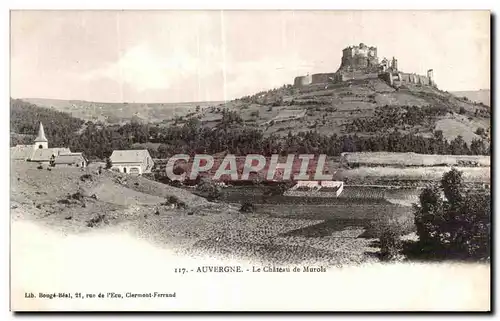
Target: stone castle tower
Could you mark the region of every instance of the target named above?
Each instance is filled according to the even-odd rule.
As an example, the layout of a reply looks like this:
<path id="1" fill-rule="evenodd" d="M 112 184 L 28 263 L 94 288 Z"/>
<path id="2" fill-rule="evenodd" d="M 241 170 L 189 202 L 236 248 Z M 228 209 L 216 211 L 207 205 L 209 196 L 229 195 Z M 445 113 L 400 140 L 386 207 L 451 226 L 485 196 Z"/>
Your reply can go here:
<path id="1" fill-rule="evenodd" d="M 43 125 L 40 121 L 40 123 L 38 133 L 38 134 L 34 141 L 34 149 L 48 149 L 48 141 L 45 135 Z"/>
<path id="2" fill-rule="evenodd" d="M 377 48 L 373 46 L 368 46 L 361 42 L 358 46 L 350 46 L 343 49 L 342 54 L 342 58 L 341 65 L 339 70 L 353 71 L 351 70 L 362 70 L 364 71 L 373 70 L 377 68 L 379 64 L 377 52 Z"/>
<path id="3" fill-rule="evenodd" d="M 427 76 L 429 79 L 430 84 L 433 85 L 434 83 L 434 76 L 433 69 L 429 69 L 427 72 Z"/>

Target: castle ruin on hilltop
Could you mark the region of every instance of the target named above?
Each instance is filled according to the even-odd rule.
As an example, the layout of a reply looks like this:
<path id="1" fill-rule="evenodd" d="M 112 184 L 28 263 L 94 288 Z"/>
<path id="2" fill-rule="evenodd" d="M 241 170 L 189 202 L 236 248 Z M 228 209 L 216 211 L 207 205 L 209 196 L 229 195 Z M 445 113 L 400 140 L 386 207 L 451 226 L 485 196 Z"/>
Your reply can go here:
<path id="1" fill-rule="evenodd" d="M 398 69 L 398 60 L 394 57 L 391 59 L 383 58 L 380 62 L 377 53 L 377 47 L 370 47 L 362 43 L 357 46 L 350 46 L 343 49 L 341 64 L 338 70 L 334 73 L 322 73 L 296 77 L 294 80 L 294 86 L 301 87 L 313 84 L 322 84 L 342 82 L 352 80 L 380 78 L 393 87 L 398 87 L 404 84 L 417 84 L 431 86 L 435 86 L 432 69 L 428 70 L 426 76 L 413 73 L 404 73 Z"/>

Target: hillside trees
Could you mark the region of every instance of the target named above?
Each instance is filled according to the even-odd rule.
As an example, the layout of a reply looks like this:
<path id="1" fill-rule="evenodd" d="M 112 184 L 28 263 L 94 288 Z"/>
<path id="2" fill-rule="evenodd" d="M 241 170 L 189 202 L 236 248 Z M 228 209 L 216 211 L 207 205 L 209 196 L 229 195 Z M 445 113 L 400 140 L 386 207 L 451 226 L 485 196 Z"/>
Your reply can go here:
<path id="1" fill-rule="evenodd" d="M 11 131 L 20 134 L 37 135 L 40 121 L 43 123 L 46 136 L 52 146 L 67 146 L 76 131 L 80 129 L 84 123 L 82 119 L 75 118 L 66 113 L 60 112 L 47 108 L 41 108 L 35 105 L 16 99 L 10 98 L 10 121 Z M 22 142 L 13 142 L 14 144 L 19 143 L 27 143 L 23 140 Z"/>
<path id="2" fill-rule="evenodd" d="M 366 151 L 409 152 L 439 154 L 489 154 L 490 150 L 481 140 L 473 141 L 469 149 L 463 138 L 458 137 L 449 144 L 444 138 L 441 131 L 435 131 L 434 136 L 429 138 L 395 131 L 389 133 L 377 132 L 369 136 L 326 134 L 321 134 L 314 130 L 296 133 L 290 132 L 284 138 L 273 134 L 265 136 L 263 131 L 254 127 L 245 126 L 237 112 L 223 110 L 223 122 L 214 128 L 203 127 L 198 118 L 187 118 L 183 125 L 166 127 L 158 125 L 133 122 L 121 125 L 107 125 L 100 123 L 84 122 L 66 114 L 12 100 L 13 108 L 11 123 L 13 131 L 20 134 L 27 134 L 32 136 L 17 135 L 30 143 L 38 128 L 39 121 L 43 121 L 51 147 L 68 147 L 74 151 L 82 151 L 91 158 L 104 159 L 110 156 L 113 150 L 147 148 L 154 158 L 166 158 L 176 154 L 215 153 L 229 153 L 239 155 L 255 153 L 267 156 L 274 154 L 309 153 L 336 156 L 343 152 Z M 420 120 L 419 116 L 410 116 L 415 121 Z M 13 143 L 21 141 L 12 139 Z"/>

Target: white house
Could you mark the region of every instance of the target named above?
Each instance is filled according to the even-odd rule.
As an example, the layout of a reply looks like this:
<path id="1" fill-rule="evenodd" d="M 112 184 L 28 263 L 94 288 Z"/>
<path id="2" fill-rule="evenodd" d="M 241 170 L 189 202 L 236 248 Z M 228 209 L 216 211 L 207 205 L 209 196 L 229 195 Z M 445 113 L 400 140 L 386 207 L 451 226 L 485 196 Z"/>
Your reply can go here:
<path id="1" fill-rule="evenodd" d="M 120 172 L 132 174 L 138 174 L 151 173 L 154 163 L 152 158 L 147 150 L 115 150 L 110 157 L 110 160 L 112 165 L 111 169 Z"/>

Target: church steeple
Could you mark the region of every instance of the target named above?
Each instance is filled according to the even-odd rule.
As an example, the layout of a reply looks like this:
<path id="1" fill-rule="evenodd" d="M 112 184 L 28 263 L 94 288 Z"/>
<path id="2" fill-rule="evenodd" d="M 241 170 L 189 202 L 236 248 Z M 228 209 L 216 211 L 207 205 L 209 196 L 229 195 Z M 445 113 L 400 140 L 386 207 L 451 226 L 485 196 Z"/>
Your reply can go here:
<path id="1" fill-rule="evenodd" d="M 45 135 L 44 131 L 43 124 L 40 122 L 38 134 L 37 139 L 36 137 L 35 142 L 48 142 L 48 141 Z"/>
<path id="2" fill-rule="evenodd" d="M 36 149 L 43 148 L 48 148 L 48 141 L 45 135 L 43 126 L 41 122 L 40 123 L 39 128 L 38 135 L 35 140 L 34 143 Z"/>

